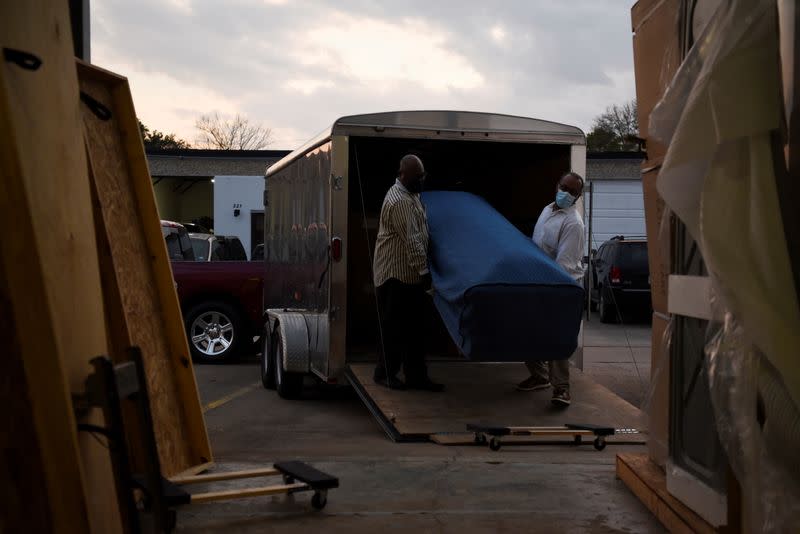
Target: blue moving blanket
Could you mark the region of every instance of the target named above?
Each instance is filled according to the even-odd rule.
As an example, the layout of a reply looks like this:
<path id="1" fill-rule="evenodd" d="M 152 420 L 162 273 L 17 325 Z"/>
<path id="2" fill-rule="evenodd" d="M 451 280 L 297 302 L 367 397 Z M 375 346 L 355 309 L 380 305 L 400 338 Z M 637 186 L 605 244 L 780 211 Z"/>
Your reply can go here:
<path id="1" fill-rule="evenodd" d="M 584 290 L 547 255 L 483 199 L 470 193 L 433 191 L 424 193 L 422 199 L 427 211 L 430 238 L 429 259 L 435 291 L 434 302 L 453 340 L 467 358 L 478 361 L 516 361 L 555 360 L 568 358 L 576 348 L 584 304 Z"/>

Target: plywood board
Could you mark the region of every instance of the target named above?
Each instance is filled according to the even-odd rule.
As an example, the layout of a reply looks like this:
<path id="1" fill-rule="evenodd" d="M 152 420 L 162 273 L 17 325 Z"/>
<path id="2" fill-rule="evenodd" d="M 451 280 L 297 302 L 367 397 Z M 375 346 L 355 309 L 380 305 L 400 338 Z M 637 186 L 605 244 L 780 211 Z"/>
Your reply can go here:
<path id="1" fill-rule="evenodd" d="M 368 397 L 395 431 L 397 440 L 426 440 L 435 434 L 464 433 L 467 423 L 490 423 L 500 425 L 527 426 L 555 426 L 567 423 L 603 425 L 619 428 L 636 428 L 642 432 L 641 438 L 646 438 L 646 421 L 638 409 L 573 368 L 571 376 L 572 405 L 566 410 L 553 407 L 549 401 L 550 391 L 520 392 L 515 390 L 515 385 L 529 374 L 523 364 L 515 363 L 491 364 L 463 362 L 438 362 L 429 364 L 429 371 L 433 379 L 445 383 L 447 390 L 442 393 L 390 390 L 374 383 L 372 379 L 374 364 L 352 364 L 349 369 L 351 379 L 357 380 L 359 389 Z M 637 439 L 625 435 L 626 440 Z"/>
<path id="2" fill-rule="evenodd" d="M 670 372 L 668 342 L 664 335 L 668 333 L 669 317 L 654 311 L 652 316 L 651 367 L 649 404 L 647 408 L 650 437 L 648 444 L 649 458 L 661 468 L 665 466 L 669 453 L 669 426 Z"/>
<path id="3" fill-rule="evenodd" d="M 3 278 L 0 289 L 5 314 L 4 329 L 14 329 L 6 338 L 3 373 L 6 380 L 2 387 L 3 411 L 20 410 L 4 416 L 4 463 L 10 478 L 3 477 L 4 486 L 10 482 L 17 496 L 2 503 L 8 507 L 21 500 L 25 503 L 8 515 L 2 514 L 4 531 L 36 532 L 35 521 L 42 527 L 65 532 L 122 532 L 108 449 L 100 441 L 85 433 L 78 434 L 70 393 L 84 391 L 84 382 L 91 370 L 88 360 L 107 351 L 102 295 L 92 223 L 92 210 L 80 119 L 78 87 L 75 73 L 67 3 L 35 0 L 0 4 L 0 47 L 33 54 L 42 64 L 29 70 L 7 59 L 0 64 L 0 224 L 6 231 L 0 245 Z M 86 422 L 105 425 L 101 414 L 94 412 Z M 7 522 L 8 517 L 22 521 L 22 525 Z"/>
<path id="4" fill-rule="evenodd" d="M 623 481 L 628 487 L 671 533 L 709 533 L 717 532 L 699 516 L 668 493 L 666 487 L 666 477 L 664 471 L 648 459 L 647 454 L 632 454 L 626 453 L 617 455 L 616 468 L 617 477 Z"/>
<path id="5" fill-rule="evenodd" d="M 658 168 L 642 174 L 643 197 L 644 201 L 646 230 L 648 242 L 648 258 L 651 283 L 651 298 L 653 310 L 664 314 L 668 313 L 668 285 L 670 270 L 670 255 L 672 236 L 672 230 L 664 215 L 666 207 L 656 188 Z"/>
<path id="6" fill-rule="evenodd" d="M 162 234 L 154 195 L 128 83 L 125 78 L 80 62 L 77 67 L 81 91 L 110 112 L 108 120 L 97 115 L 89 104 L 82 107 L 86 144 L 97 203 L 101 265 L 104 272 L 103 280 L 106 302 L 109 309 L 110 339 L 113 360 L 126 360 L 125 347 L 138 345 L 142 350 L 156 438 L 162 470 L 165 476 L 172 476 L 211 462 L 212 457 L 171 270 Z"/>

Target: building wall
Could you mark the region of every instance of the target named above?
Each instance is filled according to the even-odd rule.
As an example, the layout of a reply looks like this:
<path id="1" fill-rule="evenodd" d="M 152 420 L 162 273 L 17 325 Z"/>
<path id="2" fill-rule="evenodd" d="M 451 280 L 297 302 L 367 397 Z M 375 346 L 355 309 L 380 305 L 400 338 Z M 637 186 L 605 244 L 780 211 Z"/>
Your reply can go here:
<path id="1" fill-rule="evenodd" d="M 592 185 L 591 192 L 587 191 L 587 197 L 591 195 L 592 199 L 586 198 L 584 202 L 587 242 L 591 248 L 597 249 L 604 242 L 617 235 L 632 236 L 645 236 L 644 208 L 641 178 L 641 156 L 630 157 L 626 154 L 613 154 L 591 155 L 587 156 L 586 169 L 586 176 Z M 591 205 L 592 211 L 591 225 L 592 235 L 588 237 L 589 227 L 589 211 Z"/>
<path id="2" fill-rule="evenodd" d="M 215 233 L 219 235 L 233 235 L 239 237 L 247 253 L 249 258 L 252 252 L 251 233 L 251 213 L 263 212 L 263 202 L 264 180 L 263 176 L 216 176 L 213 189 Z M 237 205 L 240 212 L 239 216 L 233 215 Z"/>
<path id="3" fill-rule="evenodd" d="M 213 187 L 209 177 L 196 180 L 193 185 L 184 178 L 166 177 L 161 179 L 154 186 L 154 191 L 160 218 L 177 222 L 190 222 L 194 219 L 205 216 L 213 217 Z"/>
<path id="4" fill-rule="evenodd" d="M 185 193 L 181 194 L 180 212 L 181 218 L 181 222 L 190 222 L 194 219 L 207 216 L 213 217 L 213 204 L 214 192 L 213 185 L 210 180 L 200 180 Z"/>

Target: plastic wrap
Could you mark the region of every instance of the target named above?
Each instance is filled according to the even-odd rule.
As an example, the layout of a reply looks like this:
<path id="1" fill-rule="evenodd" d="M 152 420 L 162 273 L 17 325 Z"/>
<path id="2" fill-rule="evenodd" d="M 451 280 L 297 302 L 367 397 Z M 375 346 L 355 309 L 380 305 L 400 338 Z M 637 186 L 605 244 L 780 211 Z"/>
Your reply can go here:
<path id="1" fill-rule="evenodd" d="M 773 137 L 781 126 L 783 105 L 778 57 L 776 2 L 759 0 L 734 0 L 723 5 L 695 43 L 664 96 L 650 117 L 649 132 L 669 146 L 657 183 L 658 192 L 698 244 L 711 278 L 713 298 L 711 320 L 705 347 L 708 378 L 719 437 L 742 488 L 744 514 L 749 530 L 779 532 L 794 530 L 800 522 L 800 470 L 796 452 L 800 445 L 800 310 L 775 181 L 775 166 L 784 159 L 774 150 Z"/>

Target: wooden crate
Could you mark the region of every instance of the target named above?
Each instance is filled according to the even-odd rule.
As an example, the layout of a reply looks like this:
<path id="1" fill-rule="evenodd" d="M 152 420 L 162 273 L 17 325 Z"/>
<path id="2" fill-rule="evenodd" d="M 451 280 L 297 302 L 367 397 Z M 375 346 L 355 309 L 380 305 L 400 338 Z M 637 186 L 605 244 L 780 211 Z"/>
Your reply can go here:
<path id="1" fill-rule="evenodd" d="M 167 476 L 203 471 L 211 465 L 212 457 L 173 277 L 162 234 L 150 176 L 128 82 L 125 78 L 79 61 L 77 68 L 84 104 L 82 114 L 95 208 L 104 294 L 108 317 L 111 358 L 116 362 L 125 361 L 127 347 L 135 345 L 142 349 L 162 472 Z M 134 465 L 142 466 L 136 448 L 132 447 Z M 130 435 L 136 440 L 136 428 L 129 428 Z"/>

